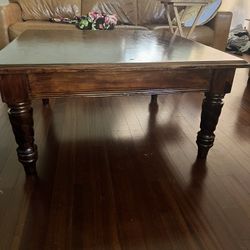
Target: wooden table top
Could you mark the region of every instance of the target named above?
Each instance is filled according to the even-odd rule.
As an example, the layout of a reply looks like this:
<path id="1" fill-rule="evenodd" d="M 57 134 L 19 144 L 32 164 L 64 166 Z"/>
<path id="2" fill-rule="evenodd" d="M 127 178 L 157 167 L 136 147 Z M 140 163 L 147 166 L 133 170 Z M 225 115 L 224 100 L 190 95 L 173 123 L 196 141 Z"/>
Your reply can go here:
<path id="1" fill-rule="evenodd" d="M 177 67 L 208 67 L 212 68 L 223 67 L 249 67 L 248 63 L 242 59 L 215 49 L 181 37 L 177 36 L 173 39 L 172 35 L 165 31 L 138 31 L 118 30 L 110 31 L 40 31 L 29 30 L 25 32 L 0 52 L 0 73 L 5 74 L 10 71 L 15 70 L 28 70 L 33 69 L 47 71 L 54 67 L 68 69 L 81 69 L 102 67 L 108 70 L 109 66 L 118 67 L 138 67 L 142 68 Z"/>

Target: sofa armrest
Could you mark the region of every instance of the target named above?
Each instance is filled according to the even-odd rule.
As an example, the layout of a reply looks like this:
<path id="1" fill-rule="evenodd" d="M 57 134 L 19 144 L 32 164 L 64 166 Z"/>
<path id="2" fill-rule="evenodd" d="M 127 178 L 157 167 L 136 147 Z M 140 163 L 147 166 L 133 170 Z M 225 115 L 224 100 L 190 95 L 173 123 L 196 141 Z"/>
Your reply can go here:
<path id="1" fill-rule="evenodd" d="M 216 15 L 210 22 L 205 25 L 207 25 L 214 30 L 214 38 L 213 47 L 220 50 L 225 51 L 227 43 L 227 41 L 230 29 L 232 18 L 232 12 L 225 12 L 219 11 Z"/>
<path id="2" fill-rule="evenodd" d="M 18 4 L 14 3 L 8 3 L 10 4 L 0 6 L 0 50 L 10 42 L 9 38 L 8 31 L 9 26 L 17 22 L 18 22 L 22 21 L 21 10 L 20 6 Z"/>

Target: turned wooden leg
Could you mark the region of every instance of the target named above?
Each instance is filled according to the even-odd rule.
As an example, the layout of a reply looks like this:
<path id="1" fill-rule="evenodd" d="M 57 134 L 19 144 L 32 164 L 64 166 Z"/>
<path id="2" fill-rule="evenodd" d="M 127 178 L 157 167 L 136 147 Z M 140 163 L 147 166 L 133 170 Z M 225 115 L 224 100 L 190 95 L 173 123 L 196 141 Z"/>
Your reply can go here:
<path id="1" fill-rule="evenodd" d="M 42 99 L 42 101 L 44 106 L 48 106 L 49 104 L 49 99 L 47 98 L 46 98 Z"/>
<path id="2" fill-rule="evenodd" d="M 151 95 L 151 103 L 157 103 L 157 99 L 158 95 Z"/>
<path id="3" fill-rule="evenodd" d="M 201 129 L 198 133 L 196 142 L 198 146 L 198 154 L 197 158 L 203 159 L 206 158 L 209 150 L 213 145 L 215 137 L 214 131 L 215 131 L 221 111 L 222 107 L 223 107 L 223 103 L 222 99 L 224 98 L 224 94 L 214 94 L 206 93 L 205 96 L 206 96 L 203 102 L 200 127 Z"/>
<path id="4" fill-rule="evenodd" d="M 36 175 L 37 148 L 34 142 L 33 118 L 33 111 L 29 101 L 23 102 L 9 105 L 9 117 L 15 137 L 16 141 L 18 145 L 17 152 L 19 161 L 23 164 L 25 171 L 27 175 Z"/>

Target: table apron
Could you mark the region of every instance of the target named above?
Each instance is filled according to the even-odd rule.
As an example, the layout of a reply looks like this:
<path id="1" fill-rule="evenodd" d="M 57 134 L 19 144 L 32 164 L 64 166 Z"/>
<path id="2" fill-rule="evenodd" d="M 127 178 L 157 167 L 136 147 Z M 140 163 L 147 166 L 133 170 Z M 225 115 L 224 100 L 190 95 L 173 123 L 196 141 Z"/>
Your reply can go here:
<path id="1" fill-rule="evenodd" d="M 162 92 L 187 91 L 205 90 L 209 88 L 211 80 L 213 76 L 213 70 L 202 69 L 200 70 L 177 70 L 173 71 L 169 70 L 139 71 L 116 71 L 112 72 L 106 71 L 102 71 L 69 72 L 41 73 L 28 74 L 28 78 L 30 93 L 32 97 L 54 96 L 89 95 L 93 94 L 97 95 L 114 94 L 123 94 L 147 92 L 151 93 L 154 89 L 157 92 Z"/>

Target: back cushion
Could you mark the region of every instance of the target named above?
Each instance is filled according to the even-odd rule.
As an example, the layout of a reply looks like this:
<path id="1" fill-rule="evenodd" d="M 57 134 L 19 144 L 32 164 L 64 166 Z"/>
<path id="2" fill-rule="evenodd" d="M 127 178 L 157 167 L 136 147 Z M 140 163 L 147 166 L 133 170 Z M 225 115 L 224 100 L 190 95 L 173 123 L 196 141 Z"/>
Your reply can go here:
<path id="1" fill-rule="evenodd" d="M 12 0 L 12 2 L 17 2 L 20 6 L 22 10 L 22 16 L 24 20 L 47 20 L 51 17 L 65 17 L 72 18 L 75 16 L 80 16 L 81 14 L 81 0 Z"/>
<path id="2" fill-rule="evenodd" d="M 165 8 L 163 4 L 158 0 L 137 0 L 138 2 L 138 23 L 139 25 L 150 24 L 158 24 L 162 23 L 165 24 L 169 23 L 167 21 Z"/>
<path id="3" fill-rule="evenodd" d="M 137 23 L 137 0 L 82 0 L 82 14 L 86 14 L 91 11 L 99 11 L 108 14 L 114 14 L 117 16 L 119 24 L 131 24 L 136 25 Z"/>

